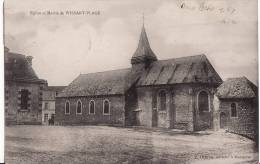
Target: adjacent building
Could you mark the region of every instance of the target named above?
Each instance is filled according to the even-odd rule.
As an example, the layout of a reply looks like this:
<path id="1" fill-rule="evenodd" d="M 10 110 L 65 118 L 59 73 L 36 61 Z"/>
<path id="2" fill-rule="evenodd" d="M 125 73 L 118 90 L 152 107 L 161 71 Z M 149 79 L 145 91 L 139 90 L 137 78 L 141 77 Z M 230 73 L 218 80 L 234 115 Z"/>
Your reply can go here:
<path id="1" fill-rule="evenodd" d="M 47 80 L 39 79 L 32 67 L 32 56 L 26 56 L 21 54 L 10 52 L 8 48 L 5 47 L 4 61 L 5 71 L 5 118 L 6 124 L 41 124 L 42 108 L 42 96 L 44 88 L 47 86 Z"/>
<path id="2" fill-rule="evenodd" d="M 45 125 L 53 124 L 54 123 L 55 115 L 55 104 L 56 96 L 66 87 L 64 86 L 47 86 L 43 91 L 42 108 L 42 124 Z"/>
<path id="3" fill-rule="evenodd" d="M 237 78 L 230 78 L 223 82 L 217 90 L 216 95 L 218 98 L 216 103 L 218 107 L 218 111 L 217 111 L 219 118 L 218 122 L 220 123 L 218 128 L 226 129 L 231 132 L 243 135 L 253 139 L 256 139 L 258 135 L 258 88 L 250 81 L 245 77 L 239 77 Z"/>

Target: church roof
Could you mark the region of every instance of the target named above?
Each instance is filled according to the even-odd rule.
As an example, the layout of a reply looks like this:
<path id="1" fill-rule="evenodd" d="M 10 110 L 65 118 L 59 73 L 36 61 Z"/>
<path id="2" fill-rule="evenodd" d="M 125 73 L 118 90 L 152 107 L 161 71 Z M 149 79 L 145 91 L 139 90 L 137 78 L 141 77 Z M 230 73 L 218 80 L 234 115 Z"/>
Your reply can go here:
<path id="1" fill-rule="evenodd" d="M 153 62 L 142 74 L 139 81 L 138 80 L 137 86 L 141 86 L 160 85 L 169 84 L 192 83 L 205 83 L 218 84 L 222 83 L 222 80 L 218 74 L 214 69 L 210 63 L 205 55 L 197 55 L 195 56 L 190 56 L 186 57 L 176 58 L 165 60 L 161 60 Z"/>
<path id="2" fill-rule="evenodd" d="M 124 94 L 127 88 L 126 89 L 127 83 L 126 78 L 128 73 L 130 73 L 130 69 L 118 69 L 120 70 L 116 70 L 101 72 L 85 74 L 81 74 L 71 83 L 57 96 L 60 97 L 69 97 L 80 96 L 107 95 Z"/>
<path id="3" fill-rule="evenodd" d="M 229 78 L 220 85 L 217 89 L 216 95 L 217 97 L 222 99 L 223 98 L 253 98 L 257 97 L 258 91 L 257 86 L 256 86 L 250 81 L 245 77 L 243 76 L 244 77 L 230 78 Z"/>
<path id="4" fill-rule="evenodd" d="M 151 60 L 153 61 L 157 60 L 157 58 L 153 51 L 152 50 L 149 43 L 147 35 L 145 29 L 145 28 L 143 25 L 141 32 L 141 34 L 139 40 L 138 46 L 131 60 L 131 62 L 132 64 L 137 63 L 141 61 L 147 60 Z"/>
<path id="5" fill-rule="evenodd" d="M 79 75 L 73 82 L 60 93 L 58 97 L 90 96 L 103 95 L 125 94 L 128 89 L 134 85 L 138 87 L 143 86 L 151 86 L 169 84 L 197 83 L 201 83 L 220 84 L 222 80 L 211 65 L 207 59 L 205 55 L 198 55 L 196 56 L 185 57 L 166 60 L 156 61 L 154 62 L 147 68 L 140 66 L 139 68 L 137 67 L 95 73 L 83 74 Z"/>
<path id="6" fill-rule="evenodd" d="M 5 48 L 5 54 L 4 58 L 5 62 L 5 80 L 12 81 L 32 82 L 34 82 L 46 83 L 46 81 L 38 78 L 38 77 L 32 67 L 27 60 L 25 55 L 20 54 L 16 53 L 9 52 L 9 48 Z"/>

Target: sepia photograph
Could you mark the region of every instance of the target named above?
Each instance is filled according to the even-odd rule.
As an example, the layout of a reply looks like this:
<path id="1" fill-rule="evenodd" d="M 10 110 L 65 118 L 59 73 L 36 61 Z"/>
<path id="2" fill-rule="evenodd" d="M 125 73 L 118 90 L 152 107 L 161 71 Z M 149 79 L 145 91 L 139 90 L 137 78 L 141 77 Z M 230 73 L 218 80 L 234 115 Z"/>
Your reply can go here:
<path id="1" fill-rule="evenodd" d="M 5 0 L 3 8 L 4 70 L 4 159 L 6 164 L 207 164 L 259 164 L 259 145 L 258 70 L 258 0 L 86 0 Z"/>

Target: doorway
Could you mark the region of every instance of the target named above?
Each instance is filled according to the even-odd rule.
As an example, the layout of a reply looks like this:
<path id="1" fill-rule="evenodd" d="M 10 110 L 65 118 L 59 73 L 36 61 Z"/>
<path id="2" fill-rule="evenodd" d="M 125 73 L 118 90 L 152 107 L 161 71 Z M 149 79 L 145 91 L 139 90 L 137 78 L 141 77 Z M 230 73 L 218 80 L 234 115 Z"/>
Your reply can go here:
<path id="1" fill-rule="evenodd" d="M 158 125 L 158 113 L 157 108 L 153 108 L 152 113 L 152 127 L 157 127 Z"/>
<path id="2" fill-rule="evenodd" d="M 223 129 L 227 128 L 227 115 L 223 112 L 221 112 L 220 115 L 220 128 Z"/>

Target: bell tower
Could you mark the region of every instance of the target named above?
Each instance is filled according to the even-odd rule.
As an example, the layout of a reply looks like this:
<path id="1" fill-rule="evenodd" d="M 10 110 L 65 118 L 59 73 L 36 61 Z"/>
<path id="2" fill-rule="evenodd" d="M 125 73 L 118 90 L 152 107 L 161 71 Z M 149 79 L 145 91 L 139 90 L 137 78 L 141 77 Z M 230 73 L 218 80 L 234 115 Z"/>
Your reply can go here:
<path id="1" fill-rule="evenodd" d="M 134 54 L 131 59 L 131 62 L 132 66 L 138 64 L 143 64 L 147 66 L 148 65 L 152 62 L 155 61 L 157 61 L 157 57 L 156 56 L 150 47 L 150 46 L 146 32 L 144 25 L 144 17 L 143 19 L 143 24 L 139 40 L 138 46 Z"/>

